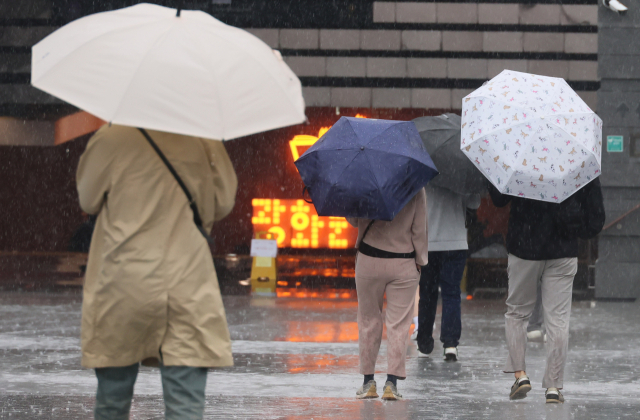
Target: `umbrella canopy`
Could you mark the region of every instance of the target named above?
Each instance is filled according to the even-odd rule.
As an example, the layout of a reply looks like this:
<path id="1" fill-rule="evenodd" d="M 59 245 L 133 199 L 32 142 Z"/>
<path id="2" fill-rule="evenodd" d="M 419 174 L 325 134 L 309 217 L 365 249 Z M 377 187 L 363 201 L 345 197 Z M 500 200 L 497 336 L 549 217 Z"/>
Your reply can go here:
<path id="1" fill-rule="evenodd" d="M 463 99 L 461 149 L 500 192 L 520 197 L 559 203 L 601 174 L 602 121 L 569 86 L 563 79 L 505 70 L 492 80 Z"/>
<path id="2" fill-rule="evenodd" d="M 432 185 L 445 188 L 462 195 L 471 194 L 479 194 L 485 192 L 484 177 L 460 149 L 460 135 L 461 117 L 455 114 L 450 113 L 434 117 L 430 116 L 417 118 L 413 120 L 426 148 L 440 174 L 431 181 Z"/>
<path id="3" fill-rule="evenodd" d="M 140 4 L 123 9 L 95 14 L 74 21 L 57 30 L 35 45 L 32 50 L 32 85 L 76 106 L 108 122 L 213 139 L 231 139 L 305 121 L 304 104 L 299 80 L 283 61 L 279 54 L 249 32 L 224 24 L 202 11 L 180 11 L 152 4 Z"/>
<path id="4" fill-rule="evenodd" d="M 390 221 L 418 191 L 438 173 L 412 122 L 343 117 L 295 162 L 319 215 L 330 216 L 357 217 Z"/>

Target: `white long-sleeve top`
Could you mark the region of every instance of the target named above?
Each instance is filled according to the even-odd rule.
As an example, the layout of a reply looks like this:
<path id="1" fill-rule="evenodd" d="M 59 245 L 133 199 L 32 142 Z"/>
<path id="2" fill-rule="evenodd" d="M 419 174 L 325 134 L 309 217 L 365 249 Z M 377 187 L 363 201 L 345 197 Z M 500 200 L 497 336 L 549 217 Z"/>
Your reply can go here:
<path id="1" fill-rule="evenodd" d="M 467 234 L 467 230 L 465 226 L 465 214 L 467 208 L 476 209 L 480 206 L 480 195 L 461 195 L 444 188 L 432 186 L 428 184 L 425 188 L 429 199 L 427 205 L 429 226 L 428 235 L 429 251 L 441 251 L 464 250 L 468 249 Z"/>

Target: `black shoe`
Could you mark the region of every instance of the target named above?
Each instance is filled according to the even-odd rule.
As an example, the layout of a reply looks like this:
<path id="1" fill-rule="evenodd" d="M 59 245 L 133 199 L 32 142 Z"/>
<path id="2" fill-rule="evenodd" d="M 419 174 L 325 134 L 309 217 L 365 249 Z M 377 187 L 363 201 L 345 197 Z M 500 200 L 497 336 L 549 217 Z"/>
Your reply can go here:
<path id="1" fill-rule="evenodd" d="M 418 342 L 417 345 L 419 352 L 423 354 L 427 355 L 432 353 L 434 349 L 434 341 L 432 337 L 429 337 L 427 342 L 426 343 L 422 342 Z"/>
<path id="2" fill-rule="evenodd" d="M 523 375 L 515 381 L 515 383 L 511 388 L 510 399 L 513 400 L 521 399 L 525 398 L 527 393 L 531 390 L 531 385 L 528 376 Z"/>
<path id="3" fill-rule="evenodd" d="M 560 391 L 556 388 L 548 388 L 545 393 L 546 403 L 564 403 L 564 398 Z"/>

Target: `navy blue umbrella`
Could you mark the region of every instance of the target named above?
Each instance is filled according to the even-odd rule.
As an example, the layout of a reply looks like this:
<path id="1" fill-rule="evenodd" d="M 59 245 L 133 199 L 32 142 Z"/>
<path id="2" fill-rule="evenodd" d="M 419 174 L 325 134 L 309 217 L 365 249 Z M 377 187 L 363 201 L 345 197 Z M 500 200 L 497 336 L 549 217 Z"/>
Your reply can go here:
<path id="1" fill-rule="evenodd" d="M 438 174 L 413 122 L 343 117 L 295 162 L 299 172 L 320 216 L 332 216 L 355 217 L 390 221 L 422 187 Z"/>

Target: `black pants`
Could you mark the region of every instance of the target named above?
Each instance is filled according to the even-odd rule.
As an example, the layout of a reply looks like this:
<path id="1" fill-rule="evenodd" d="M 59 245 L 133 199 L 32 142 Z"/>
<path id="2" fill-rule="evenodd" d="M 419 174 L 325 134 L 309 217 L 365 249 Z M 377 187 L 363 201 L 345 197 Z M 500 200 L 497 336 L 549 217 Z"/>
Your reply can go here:
<path id="1" fill-rule="evenodd" d="M 435 342 L 432 337 L 438 299 L 438 286 L 441 290 L 442 300 L 442 317 L 440 338 L 445 348 L 458 346 L 461 333 L 461 293 L 460 286 L 467 256 L 467 250 L 458 250 L 454 251 L 436 251 L 428 253 L 429 264 L 423 267 L 420 280 L 420 293 L 418 321 L 419 327 L 417 341 L 420 352 L 431 353 Z"/>

